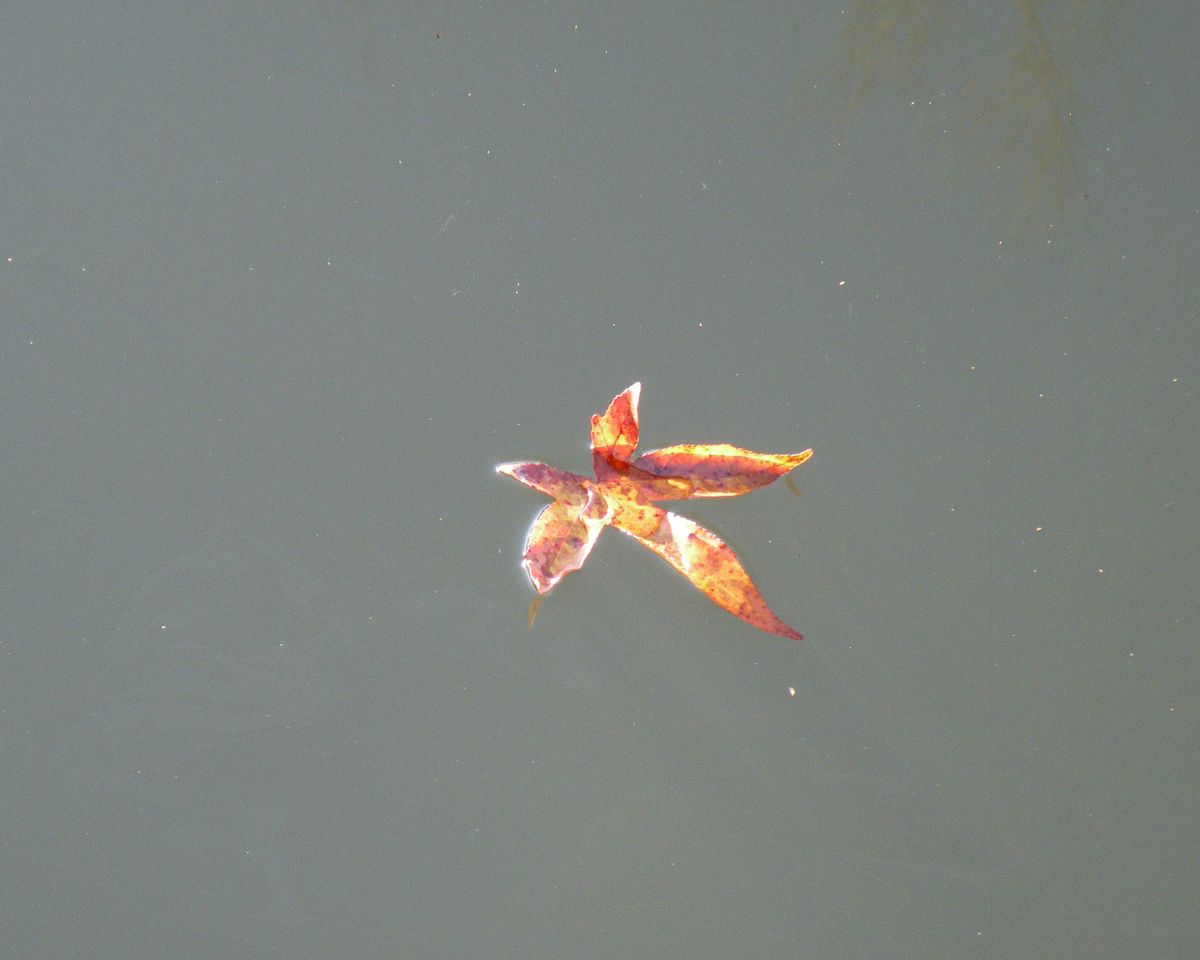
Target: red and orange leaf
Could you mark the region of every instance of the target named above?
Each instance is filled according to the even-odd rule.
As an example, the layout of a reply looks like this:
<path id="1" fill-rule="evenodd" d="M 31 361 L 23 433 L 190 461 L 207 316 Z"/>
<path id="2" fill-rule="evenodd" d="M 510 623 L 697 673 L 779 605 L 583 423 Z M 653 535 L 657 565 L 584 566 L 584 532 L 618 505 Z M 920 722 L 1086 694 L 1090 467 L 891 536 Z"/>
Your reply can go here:
<path id="1" fill-rule="evenodd" d="M 640 383 L 635 383 L 612 399 L 605 413 L 592 416 L 590 433 L 595 481 L 541 463 L 521 462 L 498 465 L 497 471 L 554 498 L 537 516 L 526 538 L 523 565 L 539 595 L 545 594 L 564 576 L 582 566 L 605 525 L 614 526 L 663 558 L 717 604 L 754 627 L 798 640 L 801 635 L 773 614 L 732 550 L 719 537 L 693 521 L 655 506 L 653 500 L 735 496 L 766 485 L 808 460 L 811 450 L 793 454 L 764 454 L 725 444 L 688 444 L 665 447 L 632 460 L 638 442 Z"/>
<path id="2" fill-rule="evenodd" d="M 714 602 L 740 619 L 762 630 L 799 640 L 804 638 L 772 612 L 731 548 L 715 534 L 690 519 L 652 505 L 630 505 L 616 509 L 612 525 L 637 540 L 664 559 Z"/>
<path id="3" fill-rule="evenodd" d="M 590 440 L 592 449 L 597 456 L 611 465 L 627 463 L 631 459 L 638 442 L 639 433 L 638 416 L 638 406 L 641 386 L 640 382 L 636 382 L 614 398 L 603 415 L 593 415 L 591 422 Z M 597 479 L 604 479 L 598 471 Z"/>
<path id="4" fill-rule="evenodd" d="M 592 491 L 582 505 L 564 500 L 557 500 L 545 507 L 535 519 L 527 535 L 523 563 L 532 583 L 539 594 L 545 594 L 566 575 L 580 568 L 590 553 L 608 519 L 609 508 L 605 499 Z"/>
<path id="5" fill-rule="evenodd" d="M 633 469 L 658 477 L 684 481 L 692 486 L 691 497 L 719 497 L 740 495 L 770 483 L 804 463 L 812 454 L 811 449 L 794 454 L 772 454 L 753 451 L 726 444 L 684 444 L 661 448 L 643 455 L 632 462 Z"/>
<path id="6" fill-rule="evenodd" d="M 557 500 L 572 499 L 582 503 L 587 497 L 590 480 L 561 469 L 535 462 L 501 463 L 495 467 L 496 472 L 510 477 Z"/>

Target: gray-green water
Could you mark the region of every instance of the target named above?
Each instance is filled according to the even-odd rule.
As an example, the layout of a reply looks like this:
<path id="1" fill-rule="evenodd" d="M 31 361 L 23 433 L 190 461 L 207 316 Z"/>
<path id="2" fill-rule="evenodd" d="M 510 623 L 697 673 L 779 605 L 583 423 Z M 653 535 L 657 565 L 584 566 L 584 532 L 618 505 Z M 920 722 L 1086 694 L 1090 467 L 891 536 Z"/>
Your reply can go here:
<path id="1" fill-rule="evenodd" d="M 1197 14 L 1182 1 L 1134 11 L 1118 3 L 460 4 L 266 0 L 254 3 L 25 5 L 0 15 L 0 766 L 0 956 L 19 958 L 729 958 L 1185 957 L 1196 946 L 1200 521 Z M 638 545 L 610 531 L 528 627 L 520 542 L 543 498 L 493 474 L 495 462 L 531 458 L 587 473 L 587 417 L 640 378 L 643 446 L 722 440 L 772 452 L 815 448 L 795 498 L 780 483 L 739 500 L 682 505 L 735 546 L 776 613 L 807 636 L 800 645 L 740 625 Z"/>

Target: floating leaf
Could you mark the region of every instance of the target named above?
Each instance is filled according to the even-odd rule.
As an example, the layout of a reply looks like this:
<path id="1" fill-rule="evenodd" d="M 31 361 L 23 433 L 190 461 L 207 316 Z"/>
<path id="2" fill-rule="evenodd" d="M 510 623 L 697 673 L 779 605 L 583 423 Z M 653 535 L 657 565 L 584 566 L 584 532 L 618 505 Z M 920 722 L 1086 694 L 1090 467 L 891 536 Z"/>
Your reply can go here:
<path id="1" fill-rule="evenodd" d="M 545 594 L 566 575 L 582 566 L 604 527 L 612 525 L 663 558 L 720 607 L 759 629 L 800 640 L 801 635 L 777 617 L 769 608 L 729 545 L 694 521 L 654 505 L 659 500 L 737 496 L 773 482 L 809 459 L 811 450 L 789 455 L 761 453 L 725 444 L 684 444 L 661 448 L 632 459 L 638 442 L 640 383 L 635 383 L 614 398 L 605 412 L 592 416 L 590 434 L 595 480 L 537 462 L 501 463 L 496 470 L 554 499 L 537 515 L 526 539 L 523 564 L 539 596 Z"/>

